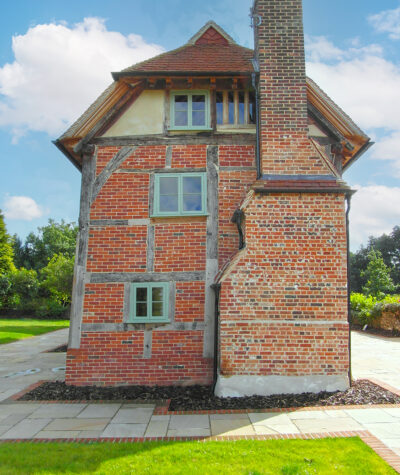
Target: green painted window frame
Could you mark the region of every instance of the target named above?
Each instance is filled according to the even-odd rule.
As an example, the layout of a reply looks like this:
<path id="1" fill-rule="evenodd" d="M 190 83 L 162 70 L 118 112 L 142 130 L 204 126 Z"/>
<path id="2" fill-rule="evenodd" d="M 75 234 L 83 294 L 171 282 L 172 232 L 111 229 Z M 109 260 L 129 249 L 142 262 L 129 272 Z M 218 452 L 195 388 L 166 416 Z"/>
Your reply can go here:
<path id="1" fill-rule="evenodd" d="M 154 183 L 154 199 L 153 212 L 152 216 L 156 217 L 169 216 L 203 216 L 207 214 L 207 177 L 206 173 L 163 173 L 155 174 Z M 201 177 L 201 183 L 202 209 L 199 211 L 183 211 L 183 177 Z M 170 178 L 178 178 L 178 211 L 175 212 L 171 211 L 160 211 L 160 179 L 165 177 Z"/>
<path id="2" fill-rule="evenodd" d="M 150 283 L 132 283 L 130 289 L 130 301 L 129 318 L 128 323 L 146 323 L 169 322 L 169 289 L 170 287 L 168 282 L 152 282 Z M 152 308 L 152 288 L 163 288 L 163 316 L 152 316 L 150 312 Z M 139 288 L 143 288 L 147 289 L 147 317 L 142 316 L 136 317 L 136 290 Z"/>
<path id="3" fill-rule="evenodd" d="M 210 98 L 209 91 L 205 90 L 182 90 L 180 91 L 172 91 L 170 94 L 170 130 L 212 130 L 210 124 L 211 120 L 210 115 Z M 205 95 L 205 126 L 192 125 L 192 95 Z M 180 95 L 184 95 L 188 96 L 188 126 L 175 126 L 175 97 Z"/>

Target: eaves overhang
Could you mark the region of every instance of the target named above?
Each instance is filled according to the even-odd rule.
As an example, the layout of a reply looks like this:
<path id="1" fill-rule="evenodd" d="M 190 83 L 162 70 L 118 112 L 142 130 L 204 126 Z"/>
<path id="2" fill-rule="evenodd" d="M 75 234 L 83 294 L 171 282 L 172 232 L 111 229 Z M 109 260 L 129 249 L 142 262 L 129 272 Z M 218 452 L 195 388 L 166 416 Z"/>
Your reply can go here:
<path id="1" fill-rule="evenodd" d="M 189 76 L 196 77 L 221 77 L 244 76 L 251 76 L 252 72 L 248 70 L 246 71 L 179 71 L 145 71 L 113 72 L 111 73 L 114 80 L 117 81 L 122 78 L 132 78 L 136 77 L 140 78 L 147 77 L 145 78 L 158 77 L 185 77 Z"/>

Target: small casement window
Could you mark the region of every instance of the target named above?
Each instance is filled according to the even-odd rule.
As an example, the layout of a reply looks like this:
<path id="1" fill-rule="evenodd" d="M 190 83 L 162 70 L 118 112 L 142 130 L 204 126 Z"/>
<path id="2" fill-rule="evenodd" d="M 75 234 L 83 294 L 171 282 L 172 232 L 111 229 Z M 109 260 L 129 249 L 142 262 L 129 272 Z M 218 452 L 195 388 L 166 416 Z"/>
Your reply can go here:
<path id="1" fill-rule="evenodd" d="M 169 321 L 168 311 L 169 283 L 134 283 L 131 285 L 130 304 L 129 322 L 141 323 L 164 322 Z"/>
<path id="2" fill-rule="evenodd" d="M 155 175 L 153 216 L 181 216 L 202 215 L 206 214 L 206 173 L 184 173 L 178 174 L 164 173 Z"/>
<path id="3" fill-rule="evenodd" d="M 239 126 L 255 124 L 256 120 L 255 113 L 255 96 L 253 92 L 249 91 L 242 91 L 237 90 L 233 91 L 217 91 L 216 96 L 216 107 L 217 125 L 232 125 Z"/>
<path id="4" fill-rule="evenodd" d="M 171 93 L 171 108 L 170 115 L 171 129 L 180 130 L 197 130 L 208 129 L 210 128 L 209 97 L 208 91 L 175 91 Z"/>

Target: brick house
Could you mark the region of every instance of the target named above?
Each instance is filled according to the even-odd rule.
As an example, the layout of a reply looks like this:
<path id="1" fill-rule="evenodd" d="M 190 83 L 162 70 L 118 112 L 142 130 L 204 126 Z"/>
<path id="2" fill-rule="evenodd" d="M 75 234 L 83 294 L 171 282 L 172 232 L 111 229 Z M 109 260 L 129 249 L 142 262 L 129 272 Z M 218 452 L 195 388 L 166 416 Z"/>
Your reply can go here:
<path id="1" fill-rule="evenodd" d="M 67 383 L 75 385 L 113 385 L 132 384 L 153 385 L 214 384 L 218 395 L 262 394 L 343 389 L 349 385 L 349 342 L 347 278 L 348 214 L 352 192 L 342 179 L 342 174 L 371 144 L 370 140 L 305 73 L 301 0 L 255 0 L 252 12 L 256 51 L 239 46 L 221 27 L 210 21 L 182 47 L 112 74 L 114 82 L 55 143 L 82 173 L 81 203 L 66 376 Z"/>

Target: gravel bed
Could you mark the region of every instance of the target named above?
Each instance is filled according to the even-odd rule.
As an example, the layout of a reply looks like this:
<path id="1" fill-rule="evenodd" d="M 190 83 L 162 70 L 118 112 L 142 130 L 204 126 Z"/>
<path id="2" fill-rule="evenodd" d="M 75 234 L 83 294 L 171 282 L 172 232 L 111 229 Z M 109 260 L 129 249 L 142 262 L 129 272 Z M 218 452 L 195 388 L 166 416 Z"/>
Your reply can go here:
<path id="1" fill-rule="evenodd" d="M 23 396 L 19 400 L 92 400 L 137 400 L 150 401 L 171 399 L 169 410 L 181 410 L 185 411 L 202 410 L 235 409 L 257 409 L 320 406 L 390 404 L 400 403 L 400 397 L 366 380 L 356 380 L 351 388 L 345 391 L 295 394 L 284 394 L 269 396 L 257 396 L 234 398 L 224 398 L 214 397 L 211 386 L 163 387 L 129 386 L 117 387 L 97 387 L 89 386 L 83 387 L 69 386 L 62 382 L 46 382 Z"/>

